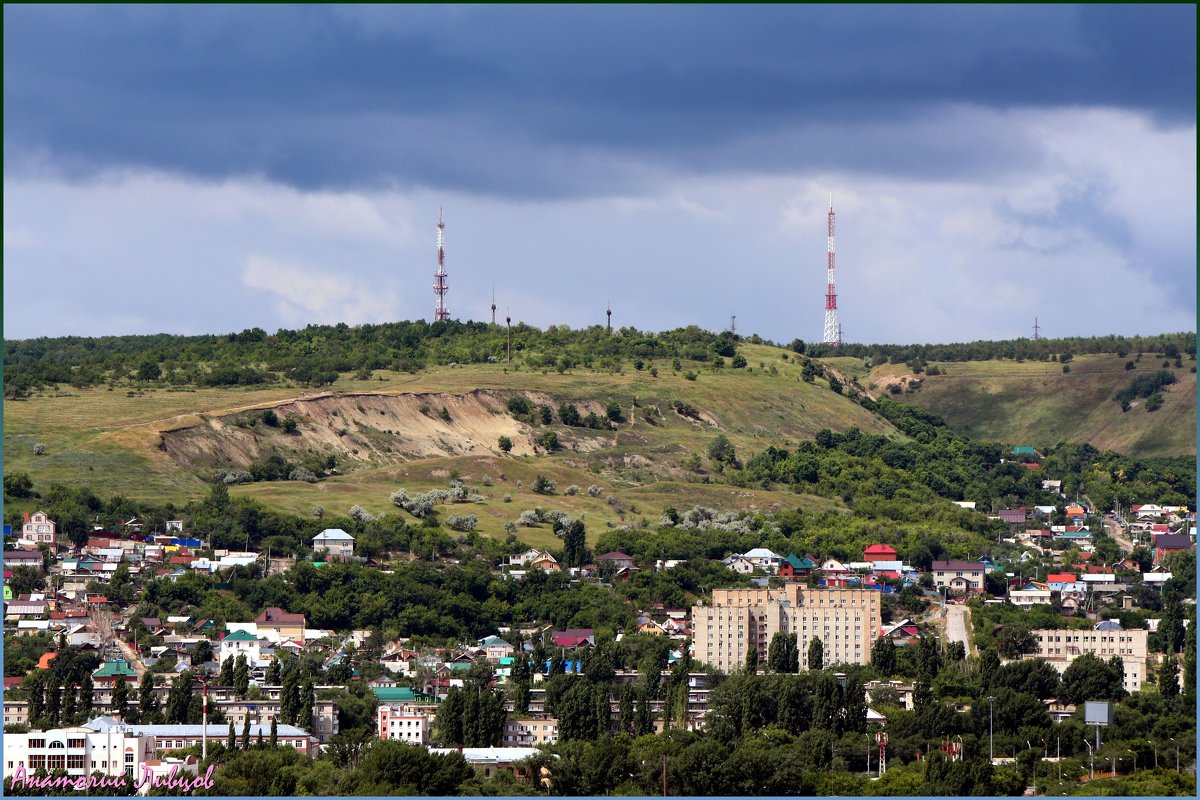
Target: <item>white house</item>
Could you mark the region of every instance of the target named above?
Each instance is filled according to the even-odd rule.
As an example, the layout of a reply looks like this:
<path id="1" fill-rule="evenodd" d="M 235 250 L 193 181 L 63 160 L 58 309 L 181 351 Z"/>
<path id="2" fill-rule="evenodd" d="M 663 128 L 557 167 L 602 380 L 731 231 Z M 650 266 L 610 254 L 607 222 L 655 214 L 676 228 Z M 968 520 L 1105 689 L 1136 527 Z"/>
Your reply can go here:
<path id="1" fill-rule="evenodd" d="M 243 630 L 237 630 L 223 637 L 220 643 L 218 660 L 221 664 L 228 658 L 235 658 L 239 655 L 245 655 L 249 666 L 258 666 L 262 658 L 261 649 L 264 642 L 255 635 Z"/>
<path id="2" fill-rule="evenodd" d="M 744 558 L 765 571 L 776 572 L 783 558 L 766 548 L 755 548 L 742 555 Z"/>
<path id="3" fill-rule="evenodd" d="M 354 538 L 341 529 L 326 529 L 313 538 L 313 550 L 319 552 L 323 551 L 332 556 L 347 558 L 353 554 Z"/>

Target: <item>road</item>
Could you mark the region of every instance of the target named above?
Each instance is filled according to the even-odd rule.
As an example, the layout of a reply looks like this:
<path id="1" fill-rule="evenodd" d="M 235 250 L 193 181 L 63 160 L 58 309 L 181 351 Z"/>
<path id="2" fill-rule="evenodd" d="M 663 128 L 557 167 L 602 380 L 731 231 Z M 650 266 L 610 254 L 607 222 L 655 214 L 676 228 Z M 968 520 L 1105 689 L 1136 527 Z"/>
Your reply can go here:
<path id="1" fill-rule="evenodd" d="M 140 681 L 146 671 L 146 668 L 128 643 L 118 637 L 114 637 L 113 641 L 122 652 L 130 665 L 136 673 Z"/>
<path id="2" fill-rule="evenodd" d="M 971 655 L 971 647 L 967 632 L 969 609 L 964 605 L 951 604 L 947 606 L 946 629 L 947 642 L 961 641 L 967 654 Z"/>
<path id="3" fill-rule="evenodd" d="M 1130 553 L 1134 548 L 1134 544 L 1126 535 L 1121 525 L 1116 521 L 1104 516 L 1103 521 L 1109 536 L 1114 539 L 1125 553 Z"/>

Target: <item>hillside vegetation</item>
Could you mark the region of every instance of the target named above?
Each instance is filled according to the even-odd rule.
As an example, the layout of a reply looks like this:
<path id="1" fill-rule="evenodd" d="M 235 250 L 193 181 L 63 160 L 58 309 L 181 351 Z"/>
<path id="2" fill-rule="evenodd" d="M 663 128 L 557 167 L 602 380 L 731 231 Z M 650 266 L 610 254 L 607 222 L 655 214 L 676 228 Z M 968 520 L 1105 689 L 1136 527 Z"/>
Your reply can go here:
<path id="1" fill-rule="evenodd" d="M 1101 450 L 1112 450 L 1133 456 L 1182 456 L 1196 453 L 1196 380 L 1194 355 L 1171 360 L 1155 354 L 1133 355 L 1100 354 L 1076 356 L 1068 362 L 1069 373 L 1059 361 L 1018 361 L 925 362 L 919 375 L 906 364 L 886 364 L 865 370 L 858 363 L 863 384 L 874 392 L 889 392 L 894 385 L 902 389 L 892 397 L 931 411 L 946 420 L 948 425 L 973 438 L 1043 447 L 1061 442 L 1088 443 Z M 1162 405 L 1152 411 L 1145 398 L 1134 398 L 1125 411 L 1115 397 L 1139 376 L 1165 369 L 1174 374 L 1176 383 L 1161 388 Z"/>
<path id="2" fill-rule="evenodd" d="M 807 541 L 835 551 L 863 540 L 930 536 L 934 523 L 951 551 L 977 552 L 982 531 L 945 500 L 971 499 L 991 508 L 1035 498 L 1041 478 L 1003 461 L 1012 444 L 1092 441 L 1097 421 L 1116 418 L 1129 444 L 1173 455 L 1194 446 L 1182 407 L 1195 390 L 1194 375 L 1183 370 L 1154 413 L 1135 403 L 1125 413 L 1111 397 L 1130 374 L 1112 375 L 1115 356 L 1076 356 L 1064 375 L 1061 362 L 976 361 L 892 364 L 893 356 L 812 358 L 802 341 L 785 347 L 692 328 L 663 332 L 514 328 L 514 363 L 506 363 L 507 336 L 501 327 L 473 324 L 397 323 L 383 326 L 325 326 L 268 335 L 258 330 L 221 337 L 123 337 L 6 342 L 16 375 L 6 374 L 5 474 L 24 474 L 44 497 L 9 496 L 9 516 L 54 499 L 81 516 L 147 502 L 168 515 L 208 497 L 215 482 L 256 508 L 324 524 L 363 526 L 381 516 L 552 547 L 563 524 L 551 511 L 587 522 L 589 543 L 609 529 L 653 529 L 665 509 L 813 514 Z M 1173 463 L 1129 470 L 1128 460 L 1106 458 L 1088 479 L 1087 491 L 1114 498 L 1147 490 L 1123 483 L 1126 470 L 1171 497 L 1194 486 L 1194 473 Z M 973 413 L 943 387 L 968 387 L 972 380 L 1013 387 L 1018 399 L 994 402 Z M 260 524 L 257 510 L 243 521 L 220 521 L 232 543 L 269 537 L 273 526 L 303 540 L 294 520 Z M 425 518 L 398 509 L 393 493 L 442 493 L 461 483 L 462 504 L 438 499 L 436 513 Z M 1087 448 L 1063 456 L 1084 465 L 1098 458 Z M 776 535 L 759 521 L 749 546 Z M 1153 346 L 1180 349 L 1162 336 Z"/>

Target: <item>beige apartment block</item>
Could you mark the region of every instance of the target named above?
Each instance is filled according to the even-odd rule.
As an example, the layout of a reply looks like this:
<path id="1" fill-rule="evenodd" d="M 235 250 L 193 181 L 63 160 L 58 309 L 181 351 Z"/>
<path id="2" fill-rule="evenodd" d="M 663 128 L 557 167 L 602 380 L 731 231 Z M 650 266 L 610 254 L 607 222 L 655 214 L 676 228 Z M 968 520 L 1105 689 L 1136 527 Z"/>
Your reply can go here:
<path id="1" fill-rule="evenodd" d="M 1062 673 L 1079 655 L 1090 653 L 1106 661 L 1115 656 L 1120 657 L 1124 665 L 1124 687 L 1129 693 L 1139 692 L 1146 675 L 1147 645 L 1148 630 L 1142 629 L 1076 630 L 1041 629 L 1031 631 L 1037 641 L 1038 650 L 1036 655 L 1026 656 L 1047 661 Z"/>
<path id="2" fill-rule="evenodd" d="M 881 625 L 880 595 L 876 592 L 857 589 L 814 589 L 798 583 L 790 583 L 779 589 L 714 589 L 712 605 L 697 605 L 692 609 L 694 657 L 726 673 L 743 668 L 749 647 L 756 647 L 760 664 L 765 664 L 771 639 L 776 632 L 795 633 L 798 641 L 801 667 L 807 669 L 808 644 L 813 637 L 821 638 L 825 664 L 869 664 L 871 646 Z"/>

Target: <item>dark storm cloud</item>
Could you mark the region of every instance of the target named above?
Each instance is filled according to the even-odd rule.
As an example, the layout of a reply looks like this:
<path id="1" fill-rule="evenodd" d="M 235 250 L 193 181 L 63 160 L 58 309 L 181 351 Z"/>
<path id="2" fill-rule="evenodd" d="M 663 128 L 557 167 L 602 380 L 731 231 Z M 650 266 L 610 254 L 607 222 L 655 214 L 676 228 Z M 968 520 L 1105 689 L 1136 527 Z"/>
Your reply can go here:
<path id="1" fill-rule="evenodd" d="M 147 167 L 205 177 L 255 175 L 302 188 L 420 186 L 520 197 L 618 193 L 643 188 L 659 171 L 796 173 L 823 168 L 913 176 L 977 175 L 1008 166 L 1036 165 L 1035 143 L 1006 139 L 953 121 L 955 106 L 1014 107 L 1103 106 L 1143 111 L 1163 125 L 1193 124 L 1195 111 L 1195 8 L 1190 6 L 838 7 L 169 7 L 5 7 L 5 154 L 11 170 L 36 159 L 76 176 L 112 167 Z"/>

